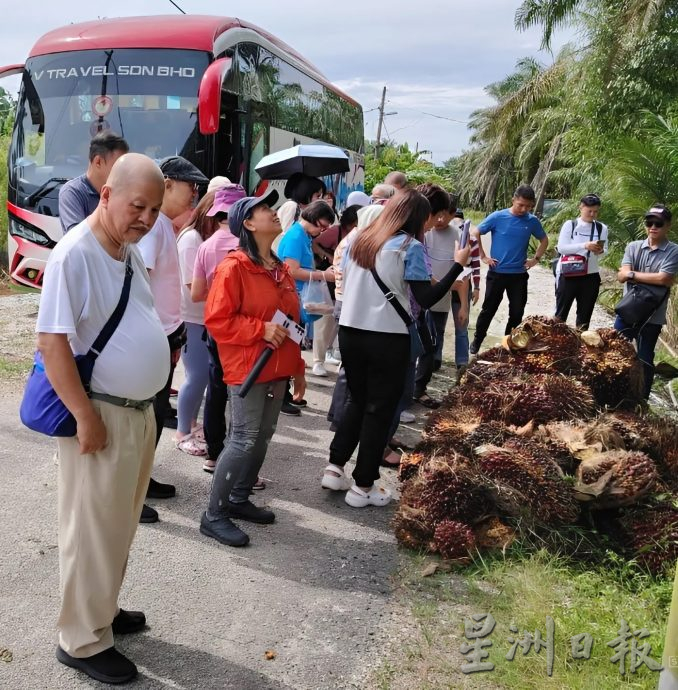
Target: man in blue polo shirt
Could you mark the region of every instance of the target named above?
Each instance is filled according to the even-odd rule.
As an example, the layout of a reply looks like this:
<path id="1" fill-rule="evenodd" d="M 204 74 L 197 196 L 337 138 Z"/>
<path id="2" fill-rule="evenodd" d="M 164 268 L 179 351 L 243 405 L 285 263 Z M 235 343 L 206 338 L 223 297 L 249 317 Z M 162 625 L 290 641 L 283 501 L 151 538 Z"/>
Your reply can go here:
<path id="1" fill-rule="evenodd" d="M 527 298 L 528 270 L 537 264 L 546 251 L 548 244 L 548 238 L 538 218 L 530 213 L 535 203 L 535 192 L 530 186 L 522 185 L 515 190 L 510 208 L 494 212 L 482 221 L 478 227 L 481 235 L 491 233 L 492 241 L 491 256 L 483 259 L 490 267 L 487 275 L 485 296 L 481 311 L 477 320 L 474 339 L 470 347 L 471 354 L 477 354 L 487 333 L 488 328 L 500 305 L 506 292 L 509 302 L 509 318 L 504 334 L 509 334 L 522 320 Z M 527 250 L 531 236 L 539 239 L 539 245 L 533 259 L 527 259 Z"/>
<path id="2" fill-rule="evenodd" d="M 106 182 L 113 165 L 118 158 L 129 151 L 129 146 L 125 140 L 109 130 L 95 135 L 89 145 L 89 162 L 87 170 L 84 174 L 70 180 L 61 188 L 59 195 L 59 216 L 64 234 L 81 222 L 95 210 L 99 203 L 101 189 Z"/>

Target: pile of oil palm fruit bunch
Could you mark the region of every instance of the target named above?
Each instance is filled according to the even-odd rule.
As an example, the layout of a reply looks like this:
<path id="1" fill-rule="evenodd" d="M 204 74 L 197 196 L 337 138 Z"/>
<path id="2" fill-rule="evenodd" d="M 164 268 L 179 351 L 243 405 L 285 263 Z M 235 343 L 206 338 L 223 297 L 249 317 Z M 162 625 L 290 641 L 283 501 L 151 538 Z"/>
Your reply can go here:
<path id="1" fill-rule="evenodd" d="M 401 500 L 393 522 L 399 544 L 413 549 L 429 551 L 463 564 L 476 550 L 505 548 L 526 531 L 562 530 L 572 525 L 606 534 L 623 554 L 658 575 L 675 567 L 678 549 L 678 422 L 651 414 L 642 399 L 643 370 L 631 344 L 611 329 L 580 332 L 550 318 L 530 317 L 503 339 L 502 345 L 480 353 L 457 386 L 448 393 L 439 409 L 429 415 L 422 440 L 412 452 L 403 456 L 400 467 Z"/>

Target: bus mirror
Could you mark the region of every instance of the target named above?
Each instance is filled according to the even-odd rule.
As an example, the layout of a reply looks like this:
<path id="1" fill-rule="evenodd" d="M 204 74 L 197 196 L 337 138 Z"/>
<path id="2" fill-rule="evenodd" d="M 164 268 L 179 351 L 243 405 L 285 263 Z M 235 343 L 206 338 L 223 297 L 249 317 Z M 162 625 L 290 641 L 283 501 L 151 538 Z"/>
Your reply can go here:
<path id="1" fill-rule="evenodd" d="M 14 75 L 18 74 L 22 74 L 24 70 L 24 63 L 20 64 L 16 64 L 0 67 L 0 79 Z"/>
<path id="2" fill-rule="evenodd" d="M 218 59 L 209 65 L 202 78 L 198 95 L 198 117 L 200 133 L 205 135 L 217 133 L 219 128 L 219 120 L 221 101 L 221 87 L 233 61 L 226 57 Z"/>

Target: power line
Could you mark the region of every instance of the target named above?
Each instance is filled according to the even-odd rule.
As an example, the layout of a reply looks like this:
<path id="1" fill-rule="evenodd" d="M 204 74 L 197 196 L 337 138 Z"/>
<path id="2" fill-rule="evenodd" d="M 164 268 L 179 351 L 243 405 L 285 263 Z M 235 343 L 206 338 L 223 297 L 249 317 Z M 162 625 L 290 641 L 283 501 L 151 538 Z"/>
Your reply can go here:
<path id="1" fill-rule="evenodd" d="M 186 14 L 186 12 L 173 0 L 169 0 L 169 2 L 179 10 L 182 14 Z"/>
<path id="2" fill-rule="evenodd" d="M 401 106 L 398 103 L 398 107 L 403 109 L 408 110 L 439 119 L 441 119 L 461 124 L 467 125 L 469 121 L 464 121 L 424 111 L 419 110 L 411 107 Z M 388 102 L 391 103 L 390 99 Z"/>

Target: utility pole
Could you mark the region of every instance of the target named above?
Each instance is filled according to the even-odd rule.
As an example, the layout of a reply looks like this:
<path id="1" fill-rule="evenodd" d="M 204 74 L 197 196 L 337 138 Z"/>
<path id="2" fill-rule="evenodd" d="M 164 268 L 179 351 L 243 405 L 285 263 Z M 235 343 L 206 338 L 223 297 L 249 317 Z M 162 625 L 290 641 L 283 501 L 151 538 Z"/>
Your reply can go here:
<path id="1" fill-rule="evenodd" d="M 379 119 L 378 124 L 376 144 L 375 151 L 375 158 L 379 158 L 379 151 L 381 143 L 381 135 L 384 116 L 384 111 L 386 92 L 387 89 L 385 85 L 383 88 L 380 106 L 379 107 Z"/>
<path id="2" fill-rule="evenodd" d="M 379 113 L 379 118 L 375 151 L 375 158 L 378 158 L 380 150 L 381 144 L 381 135 L 384 117 L 391 115 L 396 115 L 397 112 L 384 113 L 386 94 L 387 87 L 385 85 L 383 88 L 380 106 L 378 107 Z"/>

